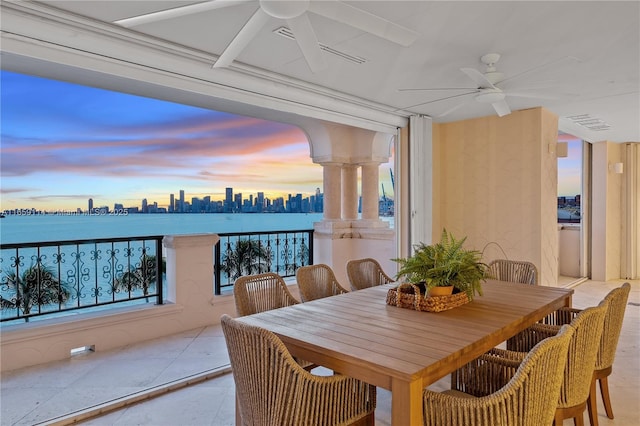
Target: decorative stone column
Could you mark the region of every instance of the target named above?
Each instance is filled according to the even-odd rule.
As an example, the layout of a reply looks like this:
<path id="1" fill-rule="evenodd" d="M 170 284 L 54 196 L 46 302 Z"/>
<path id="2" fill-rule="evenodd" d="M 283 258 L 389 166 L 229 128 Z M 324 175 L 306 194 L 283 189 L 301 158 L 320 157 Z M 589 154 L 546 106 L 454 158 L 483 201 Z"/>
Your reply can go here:
<path id="1" fill-rule="evenodd" d="M 362 220 L 379 220 L 379 164 L 377 163 L 362 164 Z"/>
<path id="2" fill-rule="evenodd" d="M 324 205 L 323 220 L 337 220 L 341 219 L 341 170 L 340 165 L 333 163 L 322 163 L 323 169 L 323 188 L 324 197 L 323 199 Z"/>
<path id="3" fill-rule="evenodd" d="M 340 283 L 344 284 L 348 283 L 345 266 L 348 260 L 359 258 L 373 257 L 382 263 L 384 269 L 393 273 L 397 265 L 389 259 L 396 258 L 395 233 L 387 221 L 380 220 L 378 216 L 379 186 L 378 166 L 388 161 L 391 153 L 391 135 L 370 130 L 346 126 L 333 123 L 315 125 L 303 127 L 309 138 L 311 154 L 314 163 L 322 165 L 323 169 L 324 209 L 323 221 L 314 223 L 314 263 L 325 263 L 332 267 Z M 360 172 L 362 180 L 362 219 L 358 217 L 359 196 L 358 192 L 358 178 Z"/>
<path id="4" fill-rule="evenodd" d="M 357 181 L 357 165 L 342 165 L 342 220 L 356 220 L 358 216 L 358 204 Z"/>

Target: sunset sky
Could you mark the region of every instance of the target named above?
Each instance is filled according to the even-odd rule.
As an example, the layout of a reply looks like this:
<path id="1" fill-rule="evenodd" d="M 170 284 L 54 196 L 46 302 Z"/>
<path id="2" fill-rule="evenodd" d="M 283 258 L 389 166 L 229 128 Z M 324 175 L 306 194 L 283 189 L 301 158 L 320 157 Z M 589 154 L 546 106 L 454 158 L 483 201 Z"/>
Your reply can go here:
<path id="1" fill-rule="evenodd" d="M 146 98 L 13 73 L 1 71 L 1 172 L 1 210 L 18 208 L 65 209 L 86 208 L 88 199 L 92 197 L 96 206 L 122 203 L 125 207 L 140 206 L 143 198 L 162 206 L 168 206 L 170 193 L 179 194 L 179 190 L 185 190 L 185 198 L 211 196 L 212 200 L 223 199 L 225 187 L 232 187 L 245 198 L 260 191 L 270 198 L 292 194 L 312 195 L 318 187 L 322 189 L 322 166 L 312 163 L 308 143 L 302 131 L 293 126 Z M 386 182 L 387 195 L 391 195 L 391 184 Z M 389 181 L 388 172 L 380 181 Z"/>
<path id="2" fill-rule="evenodd" d="M 558 196 L 562 196 L 573 197 L 581 193 L 582 165 L 582 140 L 567 134 L 563 134 L 558 137 L 559 142 L 568 142 L 568 156 L 563 158 L 558 158 Z"/>
<path id="3" fill-rule="evenodd" d="M 322 167 L 311 162 L 308 143 L 302 131 L 293 126 L 178 104 L 8 72 L 0 71 L 1 86 L 0 209 L 32 208 L 46 210 L 86 208 L 88 199 L 92 197 L 95 206 L 110 206 L 120 202 L 126 207 L 140 206 L 143 198 L 166 208 L 171 192 L 177 197 L 181 189 L 185 190 L 185 198 L 211 196 L 212 200 L 223 199 L 225 187 L 232 187 L 245 198 L 260 191 L 270 198 L 300 193 L 307 197 L 322 187 Z M 559 160 L 559 195 L 573 196 L 580 193 L 580 141 L 571 141 L 569 158 Z M 381 167 L 380 180 L 388 197 L 393 195 L 389 174 L 390 163 Z"/>

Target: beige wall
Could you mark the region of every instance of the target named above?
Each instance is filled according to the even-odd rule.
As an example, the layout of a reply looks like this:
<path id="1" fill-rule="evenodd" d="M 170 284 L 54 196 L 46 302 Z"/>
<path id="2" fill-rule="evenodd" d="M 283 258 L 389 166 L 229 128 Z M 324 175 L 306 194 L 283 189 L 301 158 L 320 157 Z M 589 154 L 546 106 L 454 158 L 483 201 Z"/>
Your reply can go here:
<path id="1" fill-rule="evenodd" d="M 622 196 L 623 174 L 612 173 L 609 166 L 614 163 L 622 162 L 624 145 L 606 141 L 593 143 L 593 161 L 592 168 L 593 172 L 592 203 L 592 234 L 591 275 L 592 279 L 602 281 L 621 278 L 622 218 Z"/>
<path id="2" fill-rule="evenodd" d="M 557 116 L 541 108 L 529 109 L 501 117 L 493 116 L 450 123 L 434 124 L 434 235 L 439 235 L 443 226 L 458 237 L 467 236 L 467 247 L 482 250 L 488 244 L 485 253 L 485 261 L 506 257 L 510 259 L 532 261 L 540 271 L 540 284 L 554 286 L 557 282 L 558 259 L 557 206 L 557 162 L 555 151 L 557 140 Z"/>

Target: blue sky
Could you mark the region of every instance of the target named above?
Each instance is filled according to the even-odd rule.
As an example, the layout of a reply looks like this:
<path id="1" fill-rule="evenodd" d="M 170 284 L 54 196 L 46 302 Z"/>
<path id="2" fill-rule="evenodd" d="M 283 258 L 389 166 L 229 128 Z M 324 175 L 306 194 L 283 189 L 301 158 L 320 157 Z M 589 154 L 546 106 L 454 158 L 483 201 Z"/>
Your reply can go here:
<path id="1" fill-rule="evenodd" d="M 559 142 L 568 142 L 568 156 L 564 158 L 558 158 L 558 196 L 562 196 L 573 197 L 581 193 L 582 165 L 582 140 L 567 134 L 559 135 Z"/>
<path id="2" fill-rule="evenodd" d="M 88 199 L 93 198 L 96 206 L 121 203 L 127 206 L 140 206 L 143 198 L 167 207 L 170 194 L 185 190 L 186 198 L 210 196 L 214 199 L 223 199 L 225 188 L 230 186 L 247 197 L 260 191 L 270 198 L 300 193 L 311 196 L 322 183 L 322 167 L 311 162 L 307 139 L 301 130 L 289 125 L 104 90 L 4 71 L 0 71 L 1 180 L 0 209 L 33 208 L 45 210 L 86 208 Z M 580 159 L 579 142 L 570 142 L 570 157 L 559 161 L 559 195 L 573 196 L 579 193 Z M 390 163 L 381 167 L 380 178 L 387 196 L 394 196 L 389 175 Z"/>
<path id="3" fill-rule="evenodd" d="M 184 189 L 188 200 L 209 195 L 214 199 L 223 199 L 225 188 L 230 186 L 247 197 L 260 191 L 270 198 L 300 193 L 307 195 L 322 187 L 322 166 L 312 163 L 306 138 L 301 130 L 289 125 L 56 81 L 1 71 L 1 143 L 2 209 L 35 207 L 40 209 L 85 208 L 88 198 L 94 198 L 94 204 L 112 206 L 116 202 L 129 206 L 139 206 L 143 197 L 164 207 L 169 203 L 169 194 Z"/>

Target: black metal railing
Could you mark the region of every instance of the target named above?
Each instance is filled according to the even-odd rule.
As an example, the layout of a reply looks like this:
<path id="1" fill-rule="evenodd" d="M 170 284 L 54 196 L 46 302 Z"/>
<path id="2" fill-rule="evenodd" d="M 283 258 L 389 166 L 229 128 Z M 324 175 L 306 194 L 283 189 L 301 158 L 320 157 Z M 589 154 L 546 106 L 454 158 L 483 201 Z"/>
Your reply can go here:
<path id="1" fill-rule="evenodd" d="M 296 271 L 299 267 L 312 264 L 313 258 L 313 230 L 305 230 L 272 231 L 264 232 L 228 233 L 219 234 L 220 240 L 215 247 L 215 267 L 214 294 L 219 295 L 226 289 L 232 289 L 235 280 L 240 276 L 268 272 L 273 272 L 285 277 L 295 276 Z"/>
<path id="2" fill-rule="evenodd" d="M 153 301 L 162 305 L 164 262 L 162 252 L 162 236 L 62 241 L 0 245 L 0 321 L 21 320 L 28 321 L 33 317 L 81 309 L 93 308 L 106 305 L 130 303 L 134 301 Z"/>

